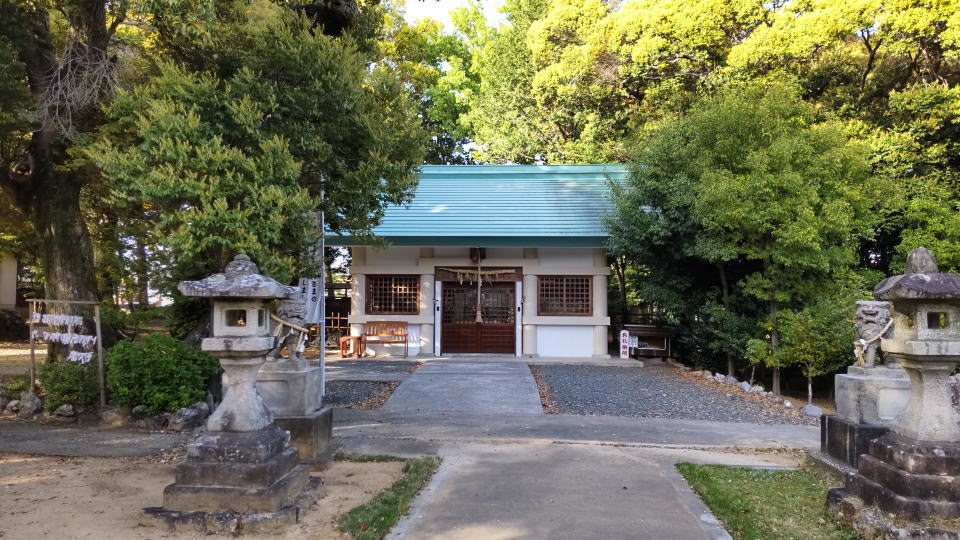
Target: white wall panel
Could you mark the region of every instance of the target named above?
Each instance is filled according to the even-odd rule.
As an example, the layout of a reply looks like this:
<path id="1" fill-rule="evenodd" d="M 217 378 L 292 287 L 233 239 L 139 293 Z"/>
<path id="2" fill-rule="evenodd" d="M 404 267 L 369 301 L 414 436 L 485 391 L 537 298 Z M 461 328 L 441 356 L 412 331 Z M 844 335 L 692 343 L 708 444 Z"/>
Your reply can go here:
<path id="1" fill-rule="evenodd" d="M 469 258 L 469 248 L 459 247 L 436 247 L 434 250 L 434 257 L 439 258 Z"/>
<path id="2" fill-rule="evenodd" d="M 593 352 L 594 331 L 592 326 L 537 326 L 537 354 L 541 357 L 593 357 Z"/>
<path id="3" fill-rule="evenodd" d="M 367 259 L 366 264 L 371 266 L 386 265 L 416 265 L 419 258 L 419 247 L 390 247 L 380 250 L 372 248 L 367 250 Z"/>
<path id="4" fill-rule="evenodd" d="M 592 248 L 539 248 L 538 251 L 540 265 L 546 267 L 594 267 L 594 256 Z"/>

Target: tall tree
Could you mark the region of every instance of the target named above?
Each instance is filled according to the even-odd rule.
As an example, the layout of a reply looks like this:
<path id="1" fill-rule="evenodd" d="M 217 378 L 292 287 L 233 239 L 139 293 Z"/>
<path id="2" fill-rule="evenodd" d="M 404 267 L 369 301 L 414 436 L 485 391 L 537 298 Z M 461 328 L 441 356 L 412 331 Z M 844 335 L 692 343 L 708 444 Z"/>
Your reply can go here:
<path id="1" fill-rule="evenodd" d="M 35 232 L 36 250 L 43 272 L 46 297 L 57 299 L 98 299 L 90 236 L 80 208 L 81 191 L 92 178 L 89 169 L 68 166 L 70 148 L 77 135 L 92 130 L 100 121 L 99 106 L 111 97 L 116 83 L 118 60 L 115 37 L 119 26 L 126 18 L 130 2 L 77 1 L 33 2 L 3 0 L 0 4 L 0 49 L 5 75 L 14 74 L 5 81 L 15 81 L 30 98 L 4 103 L 4 110 L 20 121 L 4 122 L 0 129 L 0 143 L 6 150 L 0 164 L 0 188 L 6 199 Z M 10 51 L 15 51 L 18 62 L 10 63 Z"/>
<path id="2" fill-rule="evenodd" d="M 469 71 L 470 52 L 461 34 L 447 34 L 439 21 L 427 18 L 409 24 L 404 17 L 404 1 L 380 4 L 383 14 L 383 25 L 376 38 L 379 59 L 373 69 L 393 71 L 403 80 L 417 104 L 422 127 L 431 137 L 424 162 L 431 164 L 466 164 L 471 161 L 468 146 L 473 138 L 469 127 L 459 119 L 467 110 L 467 99 L 476 92 L 477 80 L 475 74 Z"/>
<path id="3" fill-rule="evenodd" d="M 645 245 L 652 258 L 635 262 L 659 267 L 664 261 L 655 257 L 659 239 L 673 237 L 685 242 L 684 262 L 701 268 L 718 267 L 717 276 L 723 289 L 734 285 L 725 269 L 732 264 L 740 270 L 735 285 L 743 293 L 766 303 L 774 392 L 780 393 L 779 378 L 779 311 L 788 303 L 811 296 L 836 273 L 856 263 L 855 241 L 870 230 L 869 204 L 863 188 L 870 176 L 867 149 L 851 140 L 835 126 L 817 123 L 814 109 L 798 101 L 789 87 L 775 86 L 732 91 L 704 102 L 693 113 L 668 123 L 642 146 L 629 186 L 617 194 L 617 208 L 611 228 L 615 248 L 630 241 L 621 234 L 646 226 L 670 235 L 657 238 L 655 232 L 634 240 Z"/>
<path id="4" fill-rule="evenodd" d="M 157 232 L 172 259 L 174 280 L 218 270 L 239 250 L 252 255 L 265 271 L 285 281 L 309 263 L 305 255 L 317 232 L 310 211 L 324 209 L 330 229 L 368 235 L 387 205 L 407 201 L 415 184 L 414 168 L 422 162 L 425 140 L 413 110 L 414 105 L 396 73 L 384 68 L 368 69 L 369 59 L 349 41 L 330 37 L 315 31 L 312 21 L 294 10 L 253 5 L 258 9 L 236 19 L 213 44 L 217 60 L 184 65 L 161 64 L 157 77 L 129 92 L 123 91 L 106 111 L 109 120 L 97 140 L 84 149 L 84 156 L 99 167 L 113 184 L 122 204 L 155 209 Z"/>

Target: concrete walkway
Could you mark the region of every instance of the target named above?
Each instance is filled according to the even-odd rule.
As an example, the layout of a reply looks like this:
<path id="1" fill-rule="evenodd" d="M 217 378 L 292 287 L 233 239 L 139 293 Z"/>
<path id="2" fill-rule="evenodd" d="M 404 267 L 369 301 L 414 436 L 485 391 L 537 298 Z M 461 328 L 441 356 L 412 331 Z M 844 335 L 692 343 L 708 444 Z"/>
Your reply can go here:
<path id="1" fill-rule="evenodd" d="M 706 510 L 670 467 L 662 467 L 655 457 L 620 448 L 594 448 L 563 445 L 498 445 L 445 452 L 441 470 L 407 517 L 396 526 L 388 538 L 433 539 L 479 539 L 532 538 L 576 540 L 590 538 L 619 539 L 701 539 L 706 536 L 723 537 L 723 532 L 709 519 L 703 524 L 690 510 L 701 516 Z M 717 534 L 707 535 L 705 526 Z"/>
<path id="2" fill-rule="evenodd" d="M 431 361 L 422 366 L 402 382 L 381 409 L 386 413 L 448 413 L 452 412 L 478 414 L 543 414 L 537 387 L 526 363 L 480 362 L 464 360 Z"/>
<path id="3" fill-rule="evenodd" d="M 537 388 L 525 361 L 470 357 L 430 360 L 402 382 L 390 399 L 378 411 L 336 410 L 334 434 L 346 452 L 413 456 L 431 454 L 445 458 L 440 471 L 388 537 L 395 539 L 535 539 L 628 538 L 715 539 L 730 538 L 674 469 L 679 461 L 757 465 L 782 465 L 783 453 L 730 453 L 729 448 L 782 448 L 815 447 L 819 441 L 819 431 L 812 426 L 747 424 L 605 416 L 544 415 Z"/>

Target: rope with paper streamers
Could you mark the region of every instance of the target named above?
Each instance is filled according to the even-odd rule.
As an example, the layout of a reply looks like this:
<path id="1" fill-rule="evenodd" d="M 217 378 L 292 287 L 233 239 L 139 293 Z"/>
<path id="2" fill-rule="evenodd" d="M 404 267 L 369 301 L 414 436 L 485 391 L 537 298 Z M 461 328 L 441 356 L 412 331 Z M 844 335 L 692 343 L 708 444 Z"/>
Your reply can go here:
<path id="1" fill-rule="evenodd" d="M 437 269 L 450 272 L 456 275 L 458 281 L 462 286 L 465 276 L 471 285 L 475 279 L 482 279 L 486 278 L 489 283 L 491 277 L 495 277 L 506 274 L 511 274 L 515 272 L 515 270 L 507 269 L 489 270 L 454 268 L 444 268 L 442 267 Z"/>
<path id="2" fill-rule="evenodd" d="M 64 326 L 69 327 L 82 325 L 84 320 L 82 316 L 43 313 L 43 314 L 34 312 L 30 314 L 32 322 L 39 323 L 49 326 Z"/>
<path id="3" fill-rule="evenodd" d="M 281 343 L 294 331 L 299 332 L 298 338 L 296 344 L 295 350 L 298 352 L 303 352 L 304 344 L 304 337 L 310 333 L 308 329 L 291 323 L 280 318 L 273 314 L 270 314 L 270 319 L 278 323 L 278 325 L 274 333 Z M 288 328 L 287 333 L 282 337 L 280 337 L 281 332 L 284 327 Z"/>
<path id="4" fill-rule="evenodd" d="M 97 337 L 92 335 L 75 334 L 71 333 L 52 332 L 33 330 L 33 339 L 66 345 L 79 345 L 84 347 L 88 347 L 96 342 Z"/>
<path id="5" fill-rule="evenodd" d="M 893 319 L 891 318 L 880 332 L 868 340 L 860 339 L 854 341 L 855 353 L 857 359 L 856 366 L 862 366 L 866 365 L 865 350 L 866 352 L 867 347 L 882 337 L 889 329 L 893 323 Z"/>

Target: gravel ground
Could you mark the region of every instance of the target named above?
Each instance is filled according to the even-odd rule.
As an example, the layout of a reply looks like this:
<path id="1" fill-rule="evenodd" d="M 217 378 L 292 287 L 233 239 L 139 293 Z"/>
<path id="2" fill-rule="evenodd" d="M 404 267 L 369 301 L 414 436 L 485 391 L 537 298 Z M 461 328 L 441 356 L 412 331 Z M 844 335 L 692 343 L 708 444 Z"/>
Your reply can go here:
<path id="1" fill-rule="evenodd" d="M 362 409 L 377 409 L 387 400 L 400 383 L 394 382 L 348 381 L 333 380 L 326 382 L 325 394 L 323 398 L 323 404 L 335 407 Z"/>
<path id="2" fill-rule="evenodd" d="M 664 365 L 654 365 L 637 368 L 625 367 L 574 365 L 532 365 L 531 369 L 539 387 L 544 408 L 548 413 L 670 418 L 745 423 L 819 425 L 819 419 L 795 413 L 734 388 L 683 376 L 678 369 Z"/>

